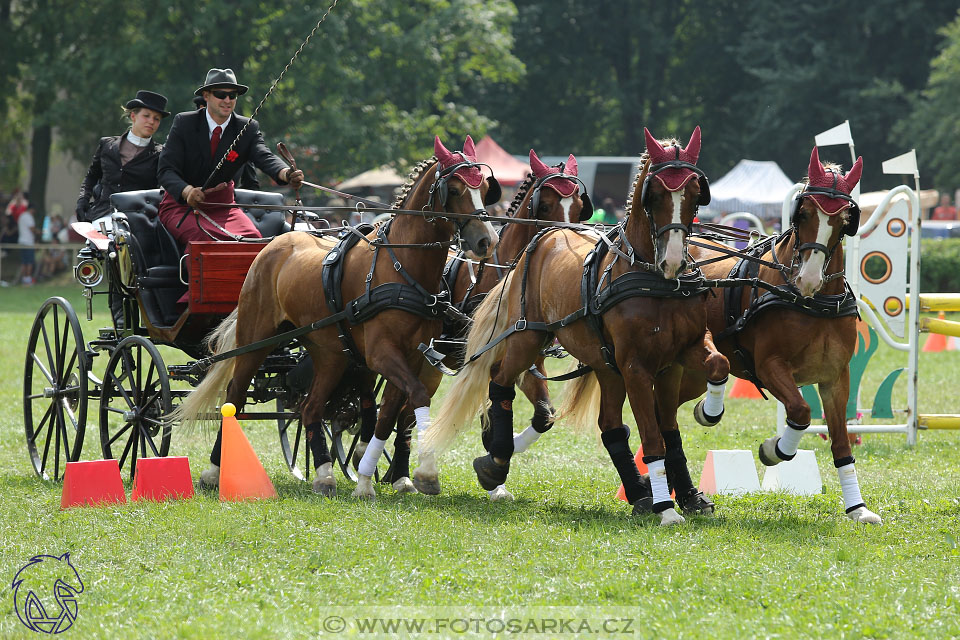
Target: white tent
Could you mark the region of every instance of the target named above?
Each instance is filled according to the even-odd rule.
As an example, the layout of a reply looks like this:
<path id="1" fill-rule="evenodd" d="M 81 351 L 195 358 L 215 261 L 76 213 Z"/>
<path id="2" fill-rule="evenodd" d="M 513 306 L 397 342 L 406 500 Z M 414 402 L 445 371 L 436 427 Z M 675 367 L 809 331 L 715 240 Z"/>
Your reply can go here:
<path id="1" fill-rule="evenodd" d="M 367 187 L 371 188 L 400 186 L 404 183 L 406 179 L 398 173 L 391 166 L 385 165 L 377 169 L 368 170 L 341 183 L 336 187 L 340 190 L 345 191 Z"/>
<path id="2" fill-rule="evenodd" d="M 758 161 L 743 159 L 728 173 L 710 185 L 712 199 L 710 204 L 700 209 L 700 217 L 704 219 L 716 219 L 727 213 L 740 212 L 752 213 L 763 219 L 780 219 L 783 200 L 795 183 L 785 175 L 775 161 Z"/>

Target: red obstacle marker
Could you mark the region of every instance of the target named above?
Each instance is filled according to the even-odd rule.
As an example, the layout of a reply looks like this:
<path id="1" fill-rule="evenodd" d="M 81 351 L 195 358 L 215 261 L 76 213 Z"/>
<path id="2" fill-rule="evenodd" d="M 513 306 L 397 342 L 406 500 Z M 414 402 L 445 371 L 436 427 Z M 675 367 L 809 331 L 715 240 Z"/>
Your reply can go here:
<path id="1" fill-rule="evenodd" d="M 236 407 L 232 404 L 227 402 L 221 409 L 222 418 L 222 444 L 219 486 L 221 501 L 238 501 L 277 497 L 276 491 L 259 459 L 235 418 Z"/>
<path id="2" fill-rule="evenodd" d="M 137 463 L 131 501 L 146 500 L 163 501 L 169 498 L 176 499 L 184 499 L 193 497 L 194 493 L 193 482 L 187 457 L 156 457 L 154 458 L 141 458 Z"/>
<path id="3" fill-rule="evenodd" d="M 99 505 L 127 503 L 117 459 L 91 461 L 68 462 L 65 470 L 61 504 L 61 509 L 89 505 Z"/>
<path id="4" fill-rule="evenodd" d="M 728 398 L 762 399 L 763 397 L 757 387 L 751 382 L 747 380 L 739 378 L 736 378 L 728 394 Z"/>

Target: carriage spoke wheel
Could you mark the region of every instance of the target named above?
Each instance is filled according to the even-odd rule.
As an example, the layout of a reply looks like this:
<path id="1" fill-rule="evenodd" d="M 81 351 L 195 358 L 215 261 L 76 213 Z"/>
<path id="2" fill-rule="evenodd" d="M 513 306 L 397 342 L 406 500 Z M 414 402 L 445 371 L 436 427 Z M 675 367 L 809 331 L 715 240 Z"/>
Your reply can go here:
<path id="1" fill-rule="evenodd" d="M 146 457 L 163 457 L 168 454 L 171 434 L 171 425 L 164 422 L 164 417 L 170 413 L 172 406 L 169 378 L 160 353 L 152 342 L 141 336 L 129 336 L 119 343 L 111 355 L 103 379 L 100 403 L 100 427 L 101 445 L 105 459 L 117 458 L 121 469 L 129 467 L 129 477 L 133 480 L 138 459 Z"/>
<path id="2" fill-rule="evenodd" d="M 29 335 L 26 355 L 23 392 L 24 406 L 24 421 L 28 453 L 35 471 L 42 479 L 57 481 L 62 479 L 66 463 L 79 460 L 85 431 L 88 395 L 87 386 L 90 361 L 76 314 L 70 304 L 62 297 L 52 297 L 44 302 L 37 314 Z"/>
<path id="3" fill-rule="evenodd" d="M 302 481 L 308 480 L 312 466 L 310 462 L 310 451 L 306 441 L 306 436 L 297 402 L 293 401 L 281 395 L 276 398 L 276 409 L 277 413 L 291 412 L 289 416 L 277 418 L 277 422 L 281 449 L 285 463 L 293 476 Z M 302 457 L 303 463 L 303 470 L 298 466 L 297 457 Z"/>

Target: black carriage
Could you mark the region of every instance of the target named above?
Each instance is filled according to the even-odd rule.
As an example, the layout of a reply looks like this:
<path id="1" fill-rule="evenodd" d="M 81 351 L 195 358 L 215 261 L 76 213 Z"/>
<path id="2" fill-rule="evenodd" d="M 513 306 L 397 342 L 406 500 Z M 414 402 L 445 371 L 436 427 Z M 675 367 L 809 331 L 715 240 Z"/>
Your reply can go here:
<path id="1" fill-rule="evenodd" d="M 192 242 L 183 254 L 157 216 L 162 190 L 124 192 L 110 196 L 115 212 L 106 220 L 79 229 L 88 240 L 76 259 L 75 276 L 83 287 L 87 321 L 92 320 L 93 298 L 108 298 L 113 326 L 99 329 L 95 338 L 85 341 L 77 313 L 63 297 L 48 298 L 37 313 L 28 338 L 24 378 L 24 420 L 28 450 L 34 470 L 42 479 L 62 480 L 66 462 L 79 460 L 91 409 L 96 413 L 103 458 L 116 458 L 132 480 L 138 459 L 169 454 L 172 426 L 165 418 L 189 390 L 171 389 L 172 380 L 197 385 L 205 372 L 197 362 L 166 366 L 157 345 L 171 346 L 198 360 L 209 355 L 203 340 L 235 307 L 248 267 L 270 237 L 290 231 L 281 194 L 237 189 L 234 197 L 266 239 L 258 242 Z M 248 403 L 274 403 L 273 411 L 241 412 L 239 419 L 276 420 L 284 462 L 296 477 L 306 480 L 312 468 L 298 409 L 311 383 L 312 369 L 306 353 L 295 344 L 279 345 L 260 368 L 248 393 Z M 324 425 L 334 458 L 348 478 L 357 480 L 349 463 L 358 438 L 359 401 L 352 389 L 344 389 L 327 408 Z M 107 362 L 101 378 L 93 371 L 93 361 L 103 354 Z"/>

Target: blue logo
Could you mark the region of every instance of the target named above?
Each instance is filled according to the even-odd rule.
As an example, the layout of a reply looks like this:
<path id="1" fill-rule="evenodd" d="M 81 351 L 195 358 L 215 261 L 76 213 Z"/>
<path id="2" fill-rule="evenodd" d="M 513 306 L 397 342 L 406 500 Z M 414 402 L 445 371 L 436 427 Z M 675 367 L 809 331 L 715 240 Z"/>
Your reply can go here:
<path id="1" fill-rule="evenodd" d="M 75 568 L 70 562 L 70 554 L 66 553 L 61 556 L 39 555 L 32 557 L 29 562 L 18 571 L 13 580 L 11 587 L 14 592 L 15 609 L 20 620 L 25 626 L 33 631 L 48 634 L 57 634 L 69 629 L 76 619 L 78 611 L 77 596 L 84 591 L 84 586 Z"/>

